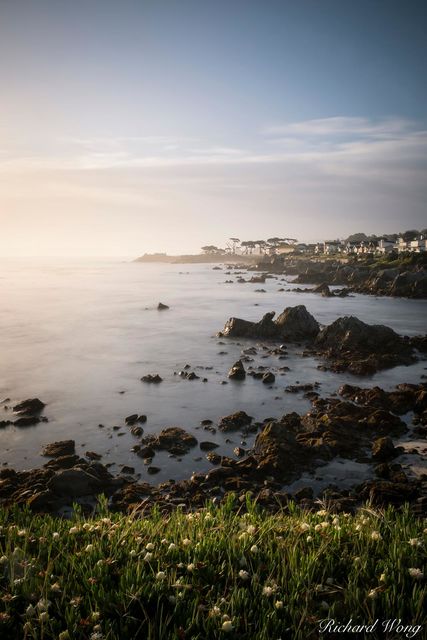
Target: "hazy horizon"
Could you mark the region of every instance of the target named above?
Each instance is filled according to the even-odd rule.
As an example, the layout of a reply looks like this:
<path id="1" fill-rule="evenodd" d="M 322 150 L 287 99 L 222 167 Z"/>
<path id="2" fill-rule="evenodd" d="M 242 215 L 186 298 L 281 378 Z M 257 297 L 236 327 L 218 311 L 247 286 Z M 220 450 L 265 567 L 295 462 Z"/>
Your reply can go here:
<path id="1" fill-rule="evenodd" d="M 147 252 L 197 253 L 204 244 L 223 245 L 230 236 L 246 240 L 283 236 L 309 242 L 341 237 L 357 232 L 381 234 L 426 227 L 427 178 L 426 43 L 424 31 L 427 13 L 424 1 L 416 0 L 409 5 L 395 0 L 344 2 L 337 0 L 226 2 L 143 0 L 72 2 L 57 0 L 6 0 L 0 4 L 0 71 L 4 87 L 0 108 L 0 256 L 136 257 Z"/>

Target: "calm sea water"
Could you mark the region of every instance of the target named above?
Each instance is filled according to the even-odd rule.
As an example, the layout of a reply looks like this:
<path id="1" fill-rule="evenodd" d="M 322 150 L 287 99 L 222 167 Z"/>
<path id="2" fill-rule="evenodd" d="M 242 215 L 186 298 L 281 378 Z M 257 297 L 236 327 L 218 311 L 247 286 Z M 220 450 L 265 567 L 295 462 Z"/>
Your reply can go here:
<path id="1" fill-rule="evenodd" d="M 214 436 L 200 428 L 200 421 L 207 418 L 215 420 L 241 408 L 258 419 L 294 411 L 305 412 L 310 404 L 300 395 L 283 393 L 287 384 L 320 381 L 322 394 L 333 393 L 345 381 L 369 386 L 376 383 L 387 389 L 402 381 L 418 382 L 426 367 L 425 361 L 410 367 L 400 367 L 360 380 L 352 376 L 319 372 L 316 360 L 298 357 L 298 349 L 291 349 L 288 360 L 256 356 L 254 364 L 270 365 L 273 371 L 286 364 L 292 370 L 278 377 L 272 390 L 254 379 L 220 385 L 248 342 L 227 341 L 223 346 L 215 335 L 230 315 L 256 320 L 269 310 L 282 311 L 287 305 L 304 304 L 321 323 L 328 323 L 343 315 L 355 315 L 366 322 L 387 324 L 400 333 L 410 335 L 426 332 L 427 302 L 359 296 L 341 299 L 329 299 L 314 295 L 278 292 L 283 283 L 276 280 L 267 280 L 266 284 L 224 284 L 225 280 L 233 277 L 206 265 L 141 264 L 116 261 L 22 261 L 2 260 L 0 275 L 0 399 L 11 397 L 11 403 L 30 397 L 38 397 L 48 404 L 45 411 L 50 422 L 27 428 L 8 427 L 0 431 L 1 462 L 18 469 L 29 468 L 45 463 L 39 452 L 45 443 L 67 438 L 76 439 L 78 454 L 90 450 L 103 454 L 103 463 L 115 463 L 111 470 L 118 471 L 123 464 L 131 465 L 146 479 L 157 482 L 166 479 L 187 477 L 190 472 L 211 468 L 198 447 L 180 461 L 159 453 L 152 463 L 162 468 L 158 476 L 148 476 L 143 461 L 130 450 L 137 441 L 124 426 L 124 417 L 134 413 L 148 414 L 145 433 L 154 433 L 166 426 L 181 426 L 194 433 L 199 440 L 213 440 L 220 444 L 218 452 L 229 455 L 240 442 L 238 435 L 232 434 L 230 444 L 220 432 Z M 208 382 L 185 380 L 173 374 L 189 363 L 199 376 L 208 378 Z M 139 378 L 148 373 L 159 373 L 164 380 L 160 385 L 144 385 Z M 169 305 L 171 310 L 159 312 L 156 308 L 159 301 Z M 266 293 L 255 292 L 262 286 Z"/>

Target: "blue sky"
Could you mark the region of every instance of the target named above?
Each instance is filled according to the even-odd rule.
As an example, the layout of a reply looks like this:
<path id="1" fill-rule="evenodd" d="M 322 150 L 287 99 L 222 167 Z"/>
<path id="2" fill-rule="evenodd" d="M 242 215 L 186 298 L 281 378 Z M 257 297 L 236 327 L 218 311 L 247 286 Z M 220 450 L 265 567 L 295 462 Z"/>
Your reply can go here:
<path id="1" fill-rule="evenodd" d="M 192 251 L 207 243 L 223 244 L 230 235 L 248 239 L 283 235 L 313 241 L 361 230 L 378 233 L 427 226 L 426 193 L 426 6 L 423 1 L 366 0 L 228 1 L 122 0 L 39 1 L 3 0 L 0 4 L 0 72 L 3 86 L 0 108 L 0 220 L 3 231 L 0 248 L 4 254 L 132 255 L 155 250 Z"/>

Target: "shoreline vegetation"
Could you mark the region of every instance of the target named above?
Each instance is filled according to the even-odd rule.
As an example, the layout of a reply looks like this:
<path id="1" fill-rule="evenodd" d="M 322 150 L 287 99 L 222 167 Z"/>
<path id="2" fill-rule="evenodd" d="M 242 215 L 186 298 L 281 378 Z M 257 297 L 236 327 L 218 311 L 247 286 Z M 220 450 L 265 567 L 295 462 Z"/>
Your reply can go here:
<path id="1" fill-rule="evenodd" d="M 425 575 L 427 528 L 406 509 L 375 510 L 368 505 L 353 515 L 349 513 L 334 514 L 325 503 L 309 514 L 292 504 L 271 516 L 246 495 L 243 502 L 231 494 L 221 507 L 210 504 L 190 513 L 178 508 L 166 516 L 158 508 L 146 517 L 134 512 L 126 516 L 109 513 L 105 498 L 100 498 L 96 512 L 87 519 L 77 507 L 71 520 L 34 515 L 27 510 L 0 508 L 0 634 L 3 639 L 37 638 L 61 640 L 119 640 L 145 637 L 153 640 L 238 638 L 242 640 L 318 639 L 324 620 L 373 626 L 372 639 L 383 637 L 383 628 L 389 628 L 391 637 L 420 637 L 427 621 L 424 603 L 427 589 Z"/>

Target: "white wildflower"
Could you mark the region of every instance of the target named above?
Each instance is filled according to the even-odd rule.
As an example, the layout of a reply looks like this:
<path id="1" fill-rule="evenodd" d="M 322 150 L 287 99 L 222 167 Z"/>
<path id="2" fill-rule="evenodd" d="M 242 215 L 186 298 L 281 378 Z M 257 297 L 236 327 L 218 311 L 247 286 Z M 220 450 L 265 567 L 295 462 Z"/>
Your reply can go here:
<path id="1" fill-rule="evenodd" d="M 418 568 L 409 568 L 408 571 L 410 576 L 415 579 L 418 580 L 422 580 L 424 577 L 424 573 Z"/>
<path id="2" fill-rule="evenodd" d="M 245 581 L 249 580 L 250 579 L 250 575 L 247 571 L 243 570 L 240 570 L 238 576 L 239 574 L 239 578 Z"/>

